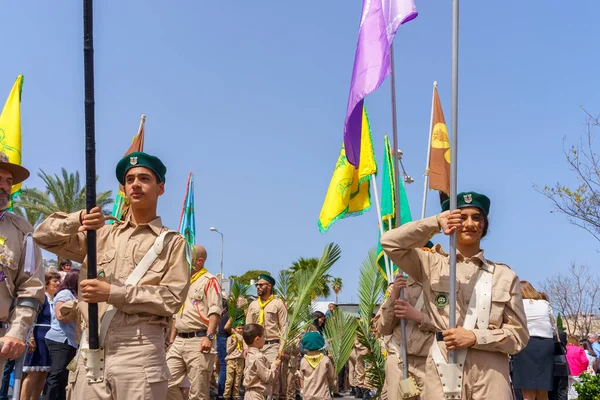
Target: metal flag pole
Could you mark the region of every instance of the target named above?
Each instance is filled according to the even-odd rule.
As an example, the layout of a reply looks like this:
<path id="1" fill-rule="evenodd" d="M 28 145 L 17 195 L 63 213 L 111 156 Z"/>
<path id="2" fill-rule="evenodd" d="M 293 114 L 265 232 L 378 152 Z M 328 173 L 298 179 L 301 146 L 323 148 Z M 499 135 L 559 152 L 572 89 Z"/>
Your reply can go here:
<path id="1" fill-rule="evenodd" d="M 93 0 L 83 0 L 84 52 L 85 122 L 85 149 L 86 171 L 86 208 L 88 212 L 96 206 L 96 176 L 95 153 L 95 112 L 94 89 L 94 66 L 93 43 Z M 88 343 L 91 350 L 99 349 L 98 325 L 98 303 L 88 303 Z M 87 233 L 87 279 L 97 279 L 96 231 L 90 229 Z"/>
<path id="2" fill-rule="evenodd" d="M 393 140 L 393 155 L 396 161 L 394 166 L 395 168 L 394 180 L 396 195 L 396 216 L 397 226 L 401 226 L 400 193 L 399 173 L 400 171 L 397 154 L 399 148 L 398 143 L 397 125 L 396 102 L 395 77 L 394 58 L 393 44 L 390 48 L 390 60 L 391 72 L 390 76 L 391 90 L 392 116 Z M 401 334 L 403 339 L 401 345 L 401 355 L 403 363 L 403 379 L 408 379 L 408 372 L 406 336 L 406 321 L 404 318 L 400 320 L 401 326 Z M 404 289 L 400 289 L 399 299 L 404 300 Z M 398 274 L 404 273 L 400 270 L 401 266 L 398 266 L 399 269 Z"/>
<path id="3" fill-rule="evenodd" d="M 426 165 L 424 177 L 425 177 L 424 181 L 423 198 L 421 214 L 421 219 L 425 219 L 427 201 L 428 189 L 430 178 L 429 172 L 430 165 L 431 147 L 433 126 L 434 106 L 434 102 L 435 90 L 437 86 L 437 81 L 433 81 L 432 98 L 432 102 L 429 127 L 428 140 L 427 152 L 426 161 Z"/>
<path id="4" fill-rule="evenodd" d="M 378 216 L 379 229 L 381 237 L 384 234 L 382 222 L 381 209 L 379 198 L 377 182 L 377 177 L 373 174 L 372 179 L 376 207 Z M 386 272 L 388 284 L 391 284 L 393 281 L 392 274 L 393 270 L 390 266 L 390 261 L 386 253 L 384 251 L 384 259 L 386 268 Z M 391 224 L 389 226 L 391 229 Z"/>
<path id="5" fill-rule="evenodd" d="M 451 142 L 450 146 L 451 150 L 450 181 L 450 210 L 455 210 L 457 207 L 457 164 L 458 142 L 458 57 L 459 35 L 459 0 L 453 0 L 452 25 L 452 74 L 451 121 Z M 450 250 L 449 255 L 450 269 L 449 298 L 449 327 L 452 329 L 456 327 L 456 247 L 457 233 L 455 231 L 450 237 Z M 455 363 L 455 351 L 449 351 L 449 363 Z"/>

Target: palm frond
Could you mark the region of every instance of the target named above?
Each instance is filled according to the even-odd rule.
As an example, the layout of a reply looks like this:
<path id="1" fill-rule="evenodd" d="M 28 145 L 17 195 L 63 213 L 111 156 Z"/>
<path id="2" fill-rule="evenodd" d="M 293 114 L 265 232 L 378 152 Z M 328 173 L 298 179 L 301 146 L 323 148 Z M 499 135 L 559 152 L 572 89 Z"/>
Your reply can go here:
<path id="1" fill-rule="evenodd" d="M 372 248 L 368 253 L 360 270 L 359 279 L 358 295 L 359 303 L 359 309 L 362 317 L 368 320 L 373 316 L 376 306 L 382 298 L 384 291 L 385 293 L 386 282 L 381 273 L 379 273 L 377 263 L 377 252 L 375 248 Z"/>
<path id="2" fill-rule="evenodd" d="M 348 360 L 354 347 L 356 337 L 357 323 L 355 318 L 351 315 L 338 308 L 327 318 L 324 331 L 329 345 L 329 350 L 332 356 L 337 376 Z"/>
<path id="3" fill-rule="evenodd" d="M 233 322 L 244 317 L 244 311 L 248 306 L 248 302 L 243 300 L 249 296 L 250 285 L 245 284 L 241 282 L 235 280 L 231 282 L 230 290 L 230 294 L 227 300 L 227 308 L 229 316 L 232 322 Z"/>
<path id="4" fill-rule="evenodd" d="M 335 262 L 339 260 L 341 254 L 341 250 L 337 244 L 331 243 L 325 247 L 322 255 L 314 269 L 308 269 L 294 273 L 294 279 L 297 291 L 294 301 L 290 304 L 292 311 L 288 320 L 288 324 L 282 338 L 284 349 L 297 341 L 300 337 L 304 328 L 309 325 L 312 319 L 311 314 L 312 308 L 311 304 L 313 291 L 316 283 L 320 281 L 328 272 Z"/>
<path id="5" fill-rule="evenodd" d="M 291 271 L 284 269 L 280 270 L 275 288 L 275 293 L 286 305 L 289 314 L 292 312 L 291 306 L 294 296 L 294 290 Z"/>

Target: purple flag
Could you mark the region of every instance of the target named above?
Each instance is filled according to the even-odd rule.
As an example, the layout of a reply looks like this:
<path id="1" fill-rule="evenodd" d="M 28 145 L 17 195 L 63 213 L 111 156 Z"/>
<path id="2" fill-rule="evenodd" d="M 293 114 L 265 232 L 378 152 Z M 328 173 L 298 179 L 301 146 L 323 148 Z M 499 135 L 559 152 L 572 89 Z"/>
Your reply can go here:
<path id="1" fill-rule="evenodd" d="M 363 103 L 365 96 L 378 88 L 391 71 L 390 64 L 390 48 L 399 25 L 416 18 L 417 14 L 414 0 L 363 0 L 363 6 L 358 41 L 353 70 L 349 97 L 344 127 L 344 144 L 348 161 L 358 169 L 360 158 L 360 151 Z"/>

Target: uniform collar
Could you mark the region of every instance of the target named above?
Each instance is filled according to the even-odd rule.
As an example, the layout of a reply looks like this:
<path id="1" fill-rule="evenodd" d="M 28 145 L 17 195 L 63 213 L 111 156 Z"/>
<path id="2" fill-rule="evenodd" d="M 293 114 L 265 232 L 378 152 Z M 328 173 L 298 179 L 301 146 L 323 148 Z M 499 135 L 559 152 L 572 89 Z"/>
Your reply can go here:
<path id="1" fill-rule="evenodd" d="M 162 222 L 161 217 L 156 217 L 155 219 L 150 222 L 146 224 L 140 224 L 137 226 L 142 226 L 146 225 L 150 227 L 153 232 L 158 236 L 162 232 L 163 226 Z M 131 225 L 132 227 L 136 227 L 132 221 L 131 219 L 131 215 L 128 215 L 125 221 L 120 225 L 118 229 L 124 229 L 128 226 Z"/>
<path id="2" fill-rule="evenodd" d="M 490 263 L 484 256 L 484 250 L 481 250 L 471 258 L 465 258 L 457 249 L 457 260 L 461 261 L 462 260 L 470 260 L 474 262 L 478 267 L 490 273 L 493 273 L 495 269 L 493 263 Z"/>

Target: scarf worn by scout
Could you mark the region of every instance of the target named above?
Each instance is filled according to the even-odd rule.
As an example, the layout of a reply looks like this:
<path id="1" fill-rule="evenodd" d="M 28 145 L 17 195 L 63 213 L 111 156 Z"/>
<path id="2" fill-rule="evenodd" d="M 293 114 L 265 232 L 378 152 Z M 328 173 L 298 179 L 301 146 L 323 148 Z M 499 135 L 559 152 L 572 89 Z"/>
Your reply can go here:
<path id="1" fill-rule="evenodd" d="M 267 305 L 274 299 L 274 295 L 272 295 L 263 303 L 261 298 L 259 296 L 258 300 L 260 308 L 260 310 L 258 324 L 263 325 L 264 325 L 264 310 Z"/>

